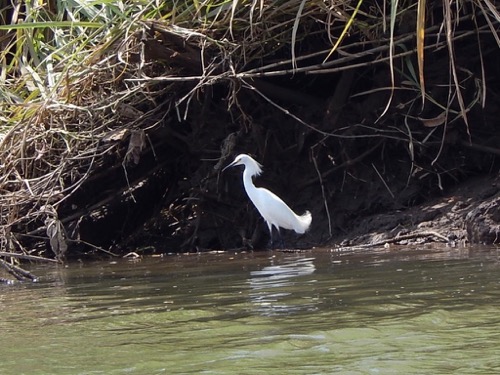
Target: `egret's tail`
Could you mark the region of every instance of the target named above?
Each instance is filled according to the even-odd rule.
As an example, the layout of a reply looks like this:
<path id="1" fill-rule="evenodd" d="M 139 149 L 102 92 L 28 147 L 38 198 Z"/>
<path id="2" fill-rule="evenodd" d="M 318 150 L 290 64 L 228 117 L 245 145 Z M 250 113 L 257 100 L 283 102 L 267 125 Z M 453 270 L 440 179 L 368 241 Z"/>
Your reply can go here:
<path id="1" fill-rule="evenodd" d="M 302 216 L 297 216 L 298 221 L 297 219 L 296 225 L 294 228 L 294 232 L 301 234 L 305 233 L 309 228 L 311 224 L 312 220 L 312 216 L 310 212 L 306 211 Z"/>

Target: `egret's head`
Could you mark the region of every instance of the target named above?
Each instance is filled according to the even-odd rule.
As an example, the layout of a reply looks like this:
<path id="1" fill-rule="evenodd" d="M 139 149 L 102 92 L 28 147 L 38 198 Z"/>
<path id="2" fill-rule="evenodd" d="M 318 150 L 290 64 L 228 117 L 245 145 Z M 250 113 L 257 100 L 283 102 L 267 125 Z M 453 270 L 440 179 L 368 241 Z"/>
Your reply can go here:
<path id="1" fill-rule="evenodd" d="M 250 156 L 245 154 L 239 154 L 234 160 L 234 161 L 224 168 L 223 171 L 230 167 L 236 166 L 239 165 L 244 165 L 246 171 L 247 169 L 251 176 L 258 175 L 262 174 L 262 166 Z"/>

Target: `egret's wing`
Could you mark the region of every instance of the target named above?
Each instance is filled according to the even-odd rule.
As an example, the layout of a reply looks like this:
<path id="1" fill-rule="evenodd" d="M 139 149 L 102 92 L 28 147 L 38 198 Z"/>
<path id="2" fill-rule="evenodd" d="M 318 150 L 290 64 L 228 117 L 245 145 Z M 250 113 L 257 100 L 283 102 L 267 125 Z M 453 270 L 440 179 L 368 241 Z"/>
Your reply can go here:
<path id="1" fill-rule="evenodd" d="M 264 188 L 257 188 L 256 195 L 257 199 L 254 203 L 260 213 L 266 221 L 277 227 L 293 230 L 297 228 L 298 217 L 279 196 Z"/>

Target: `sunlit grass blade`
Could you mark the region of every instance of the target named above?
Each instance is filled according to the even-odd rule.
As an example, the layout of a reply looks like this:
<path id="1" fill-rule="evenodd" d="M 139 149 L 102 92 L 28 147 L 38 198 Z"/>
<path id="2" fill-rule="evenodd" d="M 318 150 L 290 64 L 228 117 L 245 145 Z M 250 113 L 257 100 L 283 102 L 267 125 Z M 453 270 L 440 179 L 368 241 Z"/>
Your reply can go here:
<path id="1" fill-rule="evenodd" d="M 296 69 L 297 67 L 297 63 L 295 53 L 295 49 L 297 37 L 297 33 L 300 22 L 301 17 L 304 6 L 305 6 L 306 0 L 302 0 L 299 6 L 295 19 L 292 31 L 291 51 L 292 59 L 292 69 Z"/>
<path id="2" fill-rule="evenodd" d="M 335 44 L 330 51 L 324 60 L 325 63 L 337 49 L 347 34 L 363 2 L 363 0 L 359 0 L 355 9 L 351 16 L 344 27 L 341 34 L 338 38 Z"/>
<path id="3" fill-rule="evenodd" d="M 395 85 L 394 64 L 394 33 L 397 13 L 398 5 L 398 0 L 391 0 L 391 8 L 390 31 L 390 38 L 389 59 L 390 73 L 391 85 L 390 96 L 386 106 L 379 118 L 383 117 L 390 107 L 394 94 Z"/>
<path id="4" fill-rule="evenodd" d="M 416 33 L 417 35 L 417 55 L 420 85 L 422 101 L 422 108 L 424 107 L 425 101 L 425 89 L 424 66 L 424 55 L 425 33 L 425 19 L 426 15 L 425 11 L 426 5 L 426 0 L 418 0 Z"/>
<path id="5" fill-rule="evenodd" d="M 478 1 L 478 6 L 480 7 L 485 18 L 491 31 L 491 36 L 492 34 L 496 41 L 498 46 L 500 47 L 500 37 L 499 37 L 497 32 L 496 27 L 490 19 L 490 17 L 488 13 L 483 6 L 481 2 L 482 1 Z M 488 8 L 493 15 L 497 23 L 500 23 L 500 14 L 497 9 L 493 6 L 489 0 L 485 0 L 483 1 L 487 4 Z M 475 18 L 475 22 L 477 22 Z"/>
<path id="6" fill-rule="evenodd" d="M 78 21 L 74 22 L 70 21 L 50 21 L 46 22 L 32 22 L 15 24 L 5 25 L 0 25 L 0 30 L 15 30 L 19 29 L 42 28 L 69 28 L 78 27 L 95 28 L 99 28 L 103 26 L 103 24 L 98 22 L 94 22 Z"/>
<path id="7" fill-rule="evenodd" d="M 447 42 L 449 59 L 450 69 L 453 79 L 457 100 L 459 104 L 461 115 L 464 121 L 469 139 L 469 141 L 471 136 L 470 132 L 469 125 L 466 108 L 462 94 L 457 72 L 455 60 L 455 55 L 453 37 L 454 31 L 452 25 L 452 4 L 451 0 L 445 0 L 443 8 L 445 21 L 446 37 Z"/>
<path id="8" fill-rule="evenodd" d="M 234 21 L 235 17 L 236 9 L 238 6 L 238 0 L 233 0 L 232 3 L 231 12 L 231 16 L 229 25 L 229 29 L 231 37 L 234 39 L 233 28 Z"/>

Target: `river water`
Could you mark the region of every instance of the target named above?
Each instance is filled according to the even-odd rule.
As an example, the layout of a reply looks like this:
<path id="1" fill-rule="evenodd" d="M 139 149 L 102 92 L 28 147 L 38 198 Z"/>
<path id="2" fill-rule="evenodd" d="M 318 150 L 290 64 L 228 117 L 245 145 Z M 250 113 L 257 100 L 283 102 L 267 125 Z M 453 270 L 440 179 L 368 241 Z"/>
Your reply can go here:
<path id="1" fill-rule="evenodd" d="M 32 266 L 31 271 L 40 276 L 39 282 L 0 286 L 0 374 L 357 374 L 500 374 L 500 250 L 492 248 L 451 249 L 399 248 L 398 249 L 343 253 L 321 249 L 300 253 L 267 252 L 235 254 L 176 255 L 138 260 L 103 261 L 85 264 L 73 263 L 66 266 Z"/>

